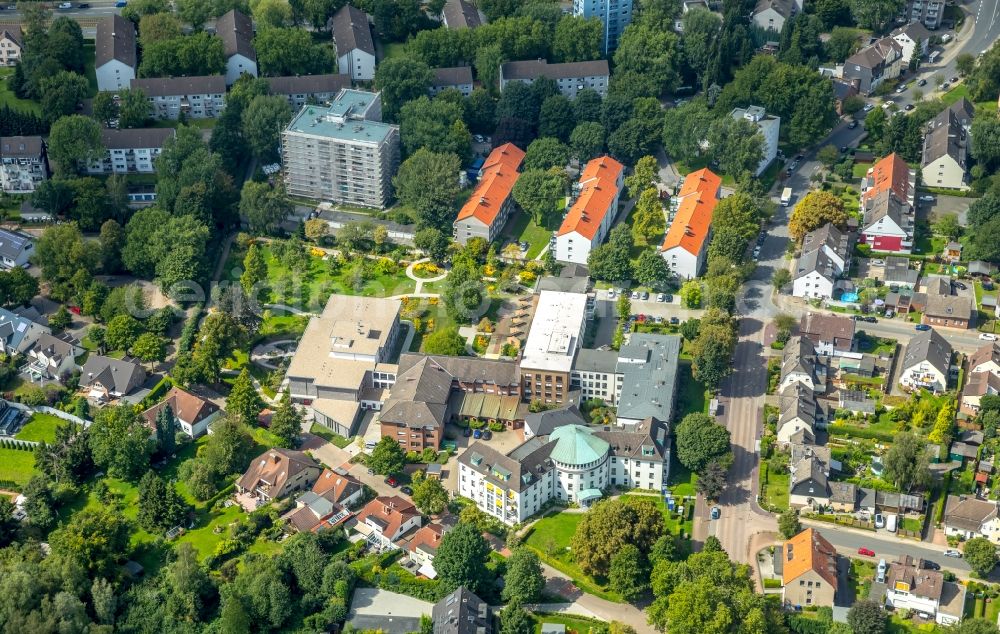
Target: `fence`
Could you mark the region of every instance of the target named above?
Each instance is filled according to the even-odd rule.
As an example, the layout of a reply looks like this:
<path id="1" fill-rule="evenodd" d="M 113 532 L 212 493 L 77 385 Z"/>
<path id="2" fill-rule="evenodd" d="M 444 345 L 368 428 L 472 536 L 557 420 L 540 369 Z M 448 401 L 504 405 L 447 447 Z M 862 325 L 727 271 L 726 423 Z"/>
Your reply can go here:
<path id="1" fill-rule="evenodd" d="M 21 440 L 13 438 L 4 437 L 0 439 L 0 447 L 10 449 L 25 451 L 33 451 L 35 447 L 39 443 L 31 441 Z"/>

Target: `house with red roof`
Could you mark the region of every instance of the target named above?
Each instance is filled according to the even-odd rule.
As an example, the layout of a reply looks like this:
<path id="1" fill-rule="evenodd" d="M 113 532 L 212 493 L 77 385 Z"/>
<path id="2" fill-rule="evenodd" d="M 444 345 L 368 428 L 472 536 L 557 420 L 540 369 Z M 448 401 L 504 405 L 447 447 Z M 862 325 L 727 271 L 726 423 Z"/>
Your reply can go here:
<path id="1" fill-rule="evenodd" d="M 400 547 L 396 542 L 412 530 L 419 528 L 422 522 L 422 516 L 411 502 L 399 496 L 379 496 L 364 506 L 357 516 L 357 523 L 353 526 L 355 530 L 365 536 L 369 543 L 383 549 L 396 549 Z"/>
<path id="2" fill-rule="evenodd" d="M 433 562 L 436 552 L 447 529 L 440 524 L 430 523 L 417 530 L 406 546 L 409 558 L 415 565 L 419 574 L 431 579 L 436 578 L 437 574 L 433 566 Z"/>
<path id="3" fill-rule="evenodd" d="M 364 488 L 361 482 L 342 470 L 325 469 L 310 489 L 297 498 L 295 507 L 281 517 L 286 520 L 286 530 L 302 532 L 316 532 L 323 529 L 331 528 L 347 521 L 352 516 L 350 508 L 361 500 Z"/>
<path id="4" fill-rule="evenodd" d="M 678 277 L 687 278 L 697 277 L 704 265 L 708 245 L 711 235 L 711 222 L 714 209 L 720 197 L 721 185 L 721 178 L 708 169 L 704 168 L 687 175 L 677 196 L 678 203 L 677 211 L 660 249 L 660 254 Z"/>
<path id="5" fill-rule="evenodd" d="M 869 244 L 874 251 L 909 253 L 912 248 L 915 221 L 913 204 L 916 188 L 916 174 L 897 153 L 892 153 L 875 163 L 868 171 L 861 183 L 860 207 L 863 214 L 859 242 Z"/>
<path id="6" fill-rule="evenodd" d="M 617 214 L 619 199 L 624 177 L 624 165 L 606 155 L 591 160 L 586 165 L 577 184 L 574 185 L 574 199 L 555 237 L 556 242 L 555 257 L 557 261 L 586 265 L 591 250 L 602 243 L 606 238 Z"/>
<path id="7" fill-rule="evenodd" d="M 526 153 L 512 143 L 507 143 L 494 149 L 487 158 L 479 174 L 479 182 L 472 194 L 460 210 L 453 224 L 453 235 L 456 241 L 464 246 L 471 238 L 480 237 L 492 243 L 501 232 L 514 207 L 512 190 L 519 176 L 519 170 Z"/>

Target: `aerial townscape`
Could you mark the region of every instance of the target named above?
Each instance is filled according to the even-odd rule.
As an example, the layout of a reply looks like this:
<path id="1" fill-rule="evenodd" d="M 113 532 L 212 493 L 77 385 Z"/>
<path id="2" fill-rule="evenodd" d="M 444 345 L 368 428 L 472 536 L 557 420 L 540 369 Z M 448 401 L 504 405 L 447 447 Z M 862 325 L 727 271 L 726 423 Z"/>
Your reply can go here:
<path id="1" fill-rule="evenodd" d="M 0 0 L 0 634 L 1000 634 L 1000 45 L 999 0 Z"/>

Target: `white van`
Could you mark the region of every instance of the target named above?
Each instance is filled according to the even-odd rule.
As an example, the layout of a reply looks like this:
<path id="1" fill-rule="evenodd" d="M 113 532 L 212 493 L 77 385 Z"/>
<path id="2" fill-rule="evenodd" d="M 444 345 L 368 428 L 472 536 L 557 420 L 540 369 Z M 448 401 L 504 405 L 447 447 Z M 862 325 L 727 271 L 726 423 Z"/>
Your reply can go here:
<path id="1" fill-rule="evenodd" d="M 896 532 L 897 519 L 897 515 L 893 514 L 887 516 L 886 523 L 886 530 L 893 533 Z"/>
<path id="2" fill-rule="evenodd" d="M 887 571 L 887 563 L 884 558 L 880 560 L 876 570 L 875 581 L 879 583 L 884 583 Z"/>

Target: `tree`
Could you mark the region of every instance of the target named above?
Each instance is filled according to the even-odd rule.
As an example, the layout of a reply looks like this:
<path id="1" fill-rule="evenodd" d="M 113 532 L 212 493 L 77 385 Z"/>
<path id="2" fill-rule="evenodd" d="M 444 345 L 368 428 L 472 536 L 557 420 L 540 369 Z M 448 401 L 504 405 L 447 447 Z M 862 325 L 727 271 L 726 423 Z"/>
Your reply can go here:
<path id="1" fill-rule="evenodd" d="M 248 146 L 256 157 L 263 162 L 272 162 L 278 158 L 278 148 L 280 144 L 280 133 L 291 119 L 292 113 L 287 101 L 283 96 L 270 96 L 260 95 L 253 98 L 244 110 L 241 117 L 243 134 Z"/>
<path id="2" fill-rule="evenodd" d="M 467 253 L 461 253 L 453 257 L 453 266 L 445 281 L 445 287 L 442 296 L 449 315 L 458 322 L 467 323 L 474 323 L 484 311 L 484 307 L 487 300 L 481 280 L 478 263 Z"/>
<path id="3" fill-rule="evenodd" d="M 84 164 L 100 155 L 103 150 L 100 127 L 92 118 L 81 115 L 70 115 L 59 119 L 52 124 L 47 145 L 47 152 L 50 160 L 54 162 L 57 175 L 66 176 L 78 173 Z"/>
<path id="4" fill-rule="evenodd" d="M 728 430 L 723 426 L 717 423 L 713 417 L 702 413 L 692 413 L 685 416 L 677 427 L 676 432 L 677 455 L 680 462 L 692 471 L 699 472 L 711 461 L 721 458 L 730 452 L 730 435 Z"/>
<path id="5" fill-rule="evenodd" d="M 700 474 L 696 483 L 697 490 L 710 500 L 717 500 L 725 488 L 727 481 L 727 471 L 726 467 L 716 460 L 712 460 L 705 466 Z"/>
<path id="6" fill-rule="evenodd" d="M 52 328 L 57 331 L 64 331 L 72 325 L 72 316 L 63 304 L 61 304 L 55 313 L 49 318 L 49 323 Z"/>
<path id="7" fill-rule="evenodd" d="M 427 336 L 424 341 L 424 349 L 429 354 L 433 354 L 453 356 L 463 356 L 466 352 L 466 340 L 459 335 L 458 328 L 453 326 L 443 328 L 439 328 Z"/>
<path id="8" fill-rule="evenodd" d="M 632 233 L 636 242 L 650 242 L 664 234 L 666 228 L 664 211 L 659 199 L 659 192 L 654 186 L 643 190 L 632 212 Z"/>
<path id="9" fill-rule="evenodd" d="M 795 241 L 801 241 L 805 234 L 830 223 L 839 228 L 846 226 L 847 218 L 842 200 L 828 191 L 816 190 L 805 195 L 795 207 L 789 222 L 789 232 Z"/>
<path id="10" fill-rule="evenodd" d="M 435 153 L 455 154 L 460 160 L 466 160 L 471 152 L 471 135 L 463 120 L 464 110 L 460 103 L 441 98 L 430 99 L 425 95 L 405 103 L 401 106 L 399 115 L 400 135 L 406 155 L 412 155 L 422 148 Z"/>
<path id="11" fill-rule="evenodd" d="M 88 94 L 89 88 L 86 78 L 76 72 L 66 71 L 61 71 L 50 77 L 44 77 L 39 82 L 41 107 L 44 118 L 48 121 L 53 122 L 60 118 L 75 112 L 77 107 Z"/>
<path id="12" fill-rule="evenodd" d="M 867 28 L 881 33 L 890 25 L 892 21 L 899 13 L 903 6 L 902 0 L 850 0 L 850 7 L 851 13 L 858 25 L 863 28 Z"/>
<path id="13" fill-rule="evenodd" d="M 422 148 L 417 150 L 403 162 L 393 180 L 395 190 L 400 202 L 413 208 L 417 214 L 417 223 L 420 228 L 432 227 L 450 233 L 450 226 L 453 220 L 455 199 L 459 192 L 458 175 L 461 163 L 457 155 L 449 153 L 438 153 Z"/>
<path id="14" fill-rule="evenodd" d="M 633 501 L 616 498 L 596 502 L 581 520 L 571 540 L 571 545 L 577 564 L 588 574 L 604 576 L 609 574 L 613 557 L 628 544 L 635 546 L 641 553 L 647 553 L 665 531 L 662 515 L 650 500 Z"/>
<path id="15" fill-rule="evenodd" d="M 600 123 L 592 121 L 584 121 L 577 124 L 569 138 L 572 155 L 581 161 L 588 161 L 600 155 L 604 149 L 604 138 L 605 132 L 603 127 Z"/>
<path id="16" fill-rule="evenodd" d="M 523 604 L 537 602 L 544 588 L 545 581 L 538 557 L 534 552 L 524 546 L 515 549 L 506 562 L 506 571 L 504 575 L 504 586 L 501 598 L 506 602 L 517 601 Z"/>
<path id="17" fill-rule="evenodd" d="M 648 96 L 656 96 L 674 90 L 679 84 L 680 78 L 677 70 L 681 62 L 678 47 L 678 38 L 674 33 L 643 22 L 635 22 L 627 27 L 614 54 L 614 64 L 619 81 L 631 83 L 636 91 Z"/>
<path id="18" fill-rule="evenodd" d="M 524 171 L 535 170 L 543 171 L 552 168 L 563 168 L 569 160 L 569 148 L 556 138 L 547 137 L 534 140 L 527 148 L 523 164 Z"/>
<path id="19" fill-rule="evenodd" d="M 929 481 L 928 465 L 929 461 L 925 446 L 917 435 L 909 432 L 903 432 L 896 435 L 893 443 L 883 458 L 884 478 L 906 492 L 923 485 Z"/>
<path id="20" fill-rule="evenodd" d="M 522 607 L 520 602 L 515 600 L 508 603 L 501 611 L 499 616 L 500 624 L 499 634 L 530 634 L 533 630 L 533 622 L 528 612 Z"/>
<path id="21" fill-rule="evenodd" d="M 103 469 L 113 477 L 129 480 L 137 479 L 148 469 L 150 448 L 149 431 L 131 405 L 107 407 L 100 409 L 88 431 L 89 444 L 94 464 Z"/>
<path id="22" fill-rule="evenodd" d="M 247 368 L 243 368 L 234 382 L 231 390 L 226 400 L 226 410 L 237 417 L 242 423 L 249 426 L 256 424 L 259 415 L 263 408 L 263 403 L 257 391 Z"/>
<path id="23" fill-rule="evenodd" d="M 291 403 L 289 391 L 286 389 L 281 398 L 279 405 L 272 418 L 269 430 L 281 440 L 280 446 L 291 449 L 297 447 L 302 430 L 303 418 L 301 412 Z"/>
<path id="24" fill-rule="evenodd" d="M 789 539 L 795 535 L 802 531 L 802 526 L 798 516 L 798 512 L 794 509 L 788 509 L 779 516 L 778 521 L 779 532 L 783 539 Z"/>
<path id="25" fill-rule="evenodd" d="M 687 280 L 681 287 L 678 293 L 681 299 L 684 303 L 685 307 L 692 309 L 696 309 L 701 307 L 702 299 L 702 287 L 700 282 L 696 280 Z"/>
<path id="26" fill-rule="evenodd" d="M 151 108 L 149 100 L 141 89 L 128 89 L 120 91 L 120 100 L 118 105 L 119 125 L 120 128 L 135 128 L 142 127 L 151 116 Z"/>
<path id="27" fill-rule="evenodd" d="M 555 27 L 552 43 L 552 52 L 558 62 L 579 62 L 599 59 L 601 55 L 601 46 L 603 35 L 603 25 L 599 19 L 585 19 L 581 17 L 567 15 L 560 18 Z"/>
<path id="28" fill-rule="evenodd" d="M 624 321 L 628 320 L 631 313 L 631 301 L 627 293 L 622 292 L 616 302 L 616 313 L 620 321 Z"/>
<path id="29" fill-rule="evenodd" d="M 139 482 L 139 492 L 137 521 L 141 527 L 152 533 L 161 533 L 181 523 L 188 510 L 184 502 L 173 485 L 168 483 L 151 471 L 148 471 Z"/>
<path id="30" fill-rule="evenodd" d="M 955 61 L 957 70 L 960 75 L 964 77 L 970 75 L 973 71 L 976 64 L 976 57 L 970 53 L 962 53 L 957 56 Z"/>
<path id="31" fill-rule="evenodd" d="M 105 127 L 109 127 L 112 121 L 118 117 L 118 106 L 113 97 L 113 93 L 105 91 L 101 91 L 96 94 L 93 101 L 92 106 L 93 117 L 99 121 Z"/>
<path id="32" fill-rule="evenodd" d="M 411 497 L 415 506 L 424 514 L 433 515 L 438 515 L 444 511 L 447 506 L 449 497 L 448 492 L 443 486 L 438 478 L 421 477 L 419 480 L 415 480 Z"/>
<path id="33" fill-rule="evenodd" d="M 448 249 L 450 245 L 450 240 L 442 231 L 434 227 L 426 227 L 417 231 L 414 237 L 414 245 L 425 253 L 432 260 L 437 263 L 443 262 L 447 254 Z"/>
<path id="34" fill-rule="evenodd" d="M 779 290 L 786 286 L 791 282 L 791 273 L 785 268 L 780 268 L 775 270 L 772 276 L 772 284 L 774 288 Z"/>
<path id="35" fill-rule="evenodd" d="M 109 322 L 105 336 L 105 342 L 109 349 L 114 350 L 129 351 L 142 331 L 142 326 L 135 318 L 127 314 L 122 314 L 117 316 Z"/>
<path id="36" fill-rule="evenodd" d="M 424 62 L 407 57 L 394 57 L 385 60 L 378 66 L 375 75 L 375 86 L 382 93 L 383 116 L 390 121 L 396 121 L 403 104 L 425 95 L 433 79 L 433 73 Z"/>
<path id="37" fill-rule="evenodd" d="M 65 525 L 52 533 L 49 540 L 53 553 L 74 562 L 91 574 L 109 576 L 113 575 L 117 559 L 127 552 L 130 534 L 127 520 L 116 510 L 104 507 L 85 509 L 73 515 Z"/>
<path id="38" fill-rule="evenodd" d="M 976 573 L 978 575 L 983 578 L 987 577 L 996 565 L 998 561 L 998 558 L 995 545 L 986 538 L 982 537 L 975 537 L 966 542 L 963 549 L 963 556 L 965 560 Z"/>
<path id="39" fill-rule="evenodd" d="M 928 435 L 928 441 L 932 443 L 949 444 L 952 436 L 955 414 L 955 404 L 949 401 L 942 405 L 937 414 L 933 428 Z"/>
<path id="40" fill-rule="evenodd" d="M 547 171 L 535 169 L 526 169 L 515 182 L 512 192 L 513 198 L 522 209 L 531 216 L 538 227 L 548 227 L 550 218 L 557 212 L 557 206 L 566 194 L 566 173 L 560 168 Z"/>
<path id="41" fill-rule="evenodd" d="M 973 155 L 984 170 L 994 170 L 1000 166 L 1000 120 L 994 118 L 980 117 L 973 119 L 972 126 L 971 149 Z"/>
<path id="42" fill-rule="evenodd" d="M 542 103 L 539 116 L 539 138 L 553 138 L 564 143 L 569 141 L 576 123 L 572 103 L 569 99 L 561 94 L 556 94 L 546 98 Z"/>
<path id="43" fill-rule="evenodd" d="M 451 589 L 463 586 L 475 593 L 480 593 L 487 588 L 493 574 L 486 566 L 491 548 L 479 530 L 472 524 L 461 522 L 443 536 L 434 559 L 434 566 L 444 587 Z"/>
<path id="44" fill-rule="evenodd" d="M 722 22 L 718 14 L 702 9 L 685 12 L 682 19 L 683 28 L 681 42 L 684 57 L 688 64 L 699 78 L 705 74 L 718 46 L 718 39 L 721 32 Z"/>
<path id="45" fill-rule="evenodd" d="M 855 602 L 848 613 L 847 620 L 854 634 L 884 634 L 886 626 L 886 615 L 878 600 L 864 599 Z"/>
<path id="46" fill-rule="evenodd" d="M 156 413 L 155 424 L 155 434 L 159 453 L 169 456 L 173 453 L 176 447 L 176 432 L 178 428 L 177 422 L 170 404 L 166 404 Z"/>
<path id="47" fill-rule="evenodd" d="M 252 296 L 256 294 L 256 286 L 267 278 L 267 265 L 262 252 L 256 243 L 251 243 L 248 248 L 247 253 L 243 261 L 244 270 L 240 277 L 240 284 L 245 293 Z"/>
<path id="48" fill-rule="evenodd" d="M 631 174 L 624 179 L 624 183 L 628 191 L 628 196 L 632 198 L 644 194 L 651 188 L 655 190 L 654 184 L 658 181 L 658 164 L 654 156 L 643 156 L 636 163 Z"/>
<path id="49" fill-rule="evenodd" d="M 142 361 L 148 363 L 152 364 L 157 361 L 164 362 L 166 355 L 166 340 L 162 337 L 153 333 L 147 332 L 139 335 L 135 340 L 131 348 L 132 354 Z"/>
<path id="50" fill-rule="evenodd" d="M 817 153 L 817 157 L 828 169 L 837 163 L 840 157 L 840 154 L 837 148 L 830 144 L 826 144 Z"/>
<path id="51" fill-rule="evenodd" d="M 764 139 L 756 124 L 744 119 L 734 119 L 730 117 L 722 117 L 710 125 L 708 132 L 708 141 L 710 145 L 712 157 L 717 161 L 721 170 L 737 179 L 748 173 L 755 175 L 764 155 Z"/>
<path id="52" fill-rule="evenodd" d="M 246 218 L 252 231 L 259 233 L 273 233 L 277 231 L 281 222 L 291 214 L 292 208 L 281 187 L 273 187 L 269 184 L 248 180 L 244 184 L 241 192 L 239 208 L 241 215 Z"/>
<path id="53" fill-rule="evenodd" d="M 139 73 L 142 77 L 183 76 L 200 76 L 224 73 L 225 67 L 225 53 L 222 38 L 205 32 L 198 33 L 157 41 L 144 48 Z"/>
<path id="54" fill-rule="evenodd" d="M 405 464 L 405 453 L 396 440 L 390 437 L 386 436 L 378 442 L 368 458 L 366 465 L 376 473 L 382 475 L 393 475 L 401 472 Z"/>
<path id="55" fill-rule="evenodd" d="M 952 634 L 997 634 L 998 628 L 996 624 L 988 620 L 981 618 L 970 619 L 968 618 L 963 620 L 960 624 L 950 629 Z"/>
<path id="56" fill-rule="evenodd" d="M 610 587 L 619 594 L 627 602 L 635 601 L 648 587 L 649 570 L 643 555 L 634 544 L 626 544 L 612 557 L 608 577 Z"/>
<path id="57" fill-rule="evenodd" d="M 631 250 L 634 245 L 631 233 L 627 225 L 619 224 L 610 231 L 608 242 L 592 250 L 588 258 L 588 266 L 594 278 L 610 281 L 623 281 L 632 278 L 632 267 L 630 259 Z"/>
<path id="58" fill-rule="evenodd" d="M 99 254 L 95 244 L 84 240 L 82 233 L 75 222 L 47 227 L 36 244 L 33 262 L 41 268 L 41 279 L 49 284 L 49 296 L 59 301 L 66 301 L 84 291 L 91 281 L 91 272 L 98 266 Z"/>
<path id="59" fill-rule="evenodd" d="M 671 273 L 665 260 L 653 249 L 646 249 L 641 253 L 636 264 L 634 274 L 635 278 L 641 285 L 660 290 L 664 288 L 671 278 Z"/>

